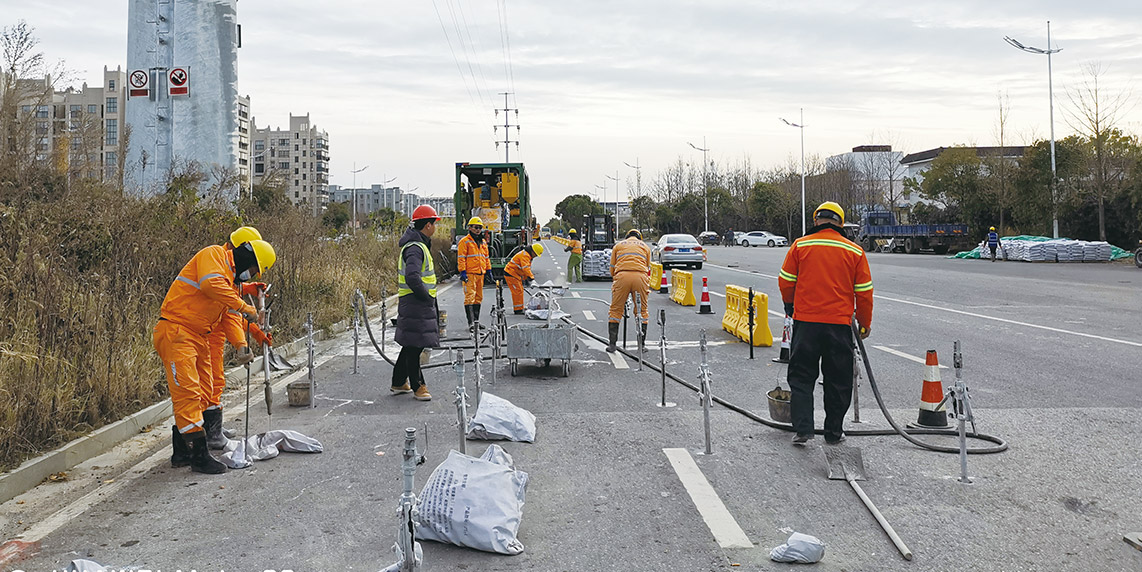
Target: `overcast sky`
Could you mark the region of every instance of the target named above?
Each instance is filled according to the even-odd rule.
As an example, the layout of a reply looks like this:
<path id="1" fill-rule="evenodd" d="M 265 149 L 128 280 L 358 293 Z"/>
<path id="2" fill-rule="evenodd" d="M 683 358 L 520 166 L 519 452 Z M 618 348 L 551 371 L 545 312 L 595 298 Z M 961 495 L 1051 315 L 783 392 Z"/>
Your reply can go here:
<path id="1" fill-rule="evenodd" d="M 1052 44 L 1064 49 L 1053 57 L 1056 138 L 1070 134 L 1067 91 L 1084 85 L 1083 65 L 1102 63 L 1101 87 L 1109 94 L 1129 93 L 1142 102 L 1142 4 L 1135 0 L 956 1 L 952 2 L 700 0 L 553 1 L 473 0 L 245 0 L 238 4 L 244 44 L 239 53 L 240 93 L 252 97 L 252 111 L 259 125 L 285 126 L 289 113 L 305 114 L 330 134 L 332 183 L 350 186 L 352 164 L 370 167 L 356 178 L 359 187 L 388 180 L 426 196 L 452 193 L 454 162 L 502 162 L 505 153 L 494 146 L 494 108 L 505 106 L 500 92 L 514 92 L 507 106 L 519 109 L 520 147 L 510 158 L 524 161 L 532 180 L 533 204 L 541 224 L 553 215 L 553 206 L 567 194 L 607 192 L 613 201 L 617 170 L 625 198 L 635 174 L 624 162 L 641 165 L 644 184 L 677 160 L 702 162 L 688 144 L 706 141 L 711 160 L 728 167 L 748 158 L 755 167 L 772 168 L 800 160 L 799 132 L 777 118 L 795 121 L 804 107 L 805 154 L 826 157 L 862 144 L 883 143 L 908 153 L 940 146 L 995 144 L 999 94 L 1009 97 L 1008 144 L 1024 144 L 1049 135 L 1047 57 L 1020 52 L 1002 40 L 1008 34 L 1030 46 L 1046 47 L 1046 20 L 1051 20 Z M 103 66 L 125 65 L 126 0 L 0 0 L 0 25 L 23 19 L 35 27 L 48 59 L 62 59 L 85 80 L 97 84 Z M 1142 135 L 1142 103 L 1125 111 L 1119 123 L 1130 133 Z"/>

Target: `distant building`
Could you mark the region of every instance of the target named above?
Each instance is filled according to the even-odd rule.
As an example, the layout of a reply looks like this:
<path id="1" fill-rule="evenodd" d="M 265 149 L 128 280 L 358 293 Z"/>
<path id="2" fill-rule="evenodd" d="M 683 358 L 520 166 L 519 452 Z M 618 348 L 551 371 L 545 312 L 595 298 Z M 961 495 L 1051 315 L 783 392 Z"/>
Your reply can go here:
<path id="1" fill-rule="evenodd" d="M 250 120 L 253 172 L 253 183 L 261 183 L 269 179 L 284 181 L 287 196 L 295 206 L 306 208 L 314 216 L 320 216 L 328 198 L 329 182 L 329 135 L 312 123 L 309 115 L 295 116 L 291 114 L 288 128 L 278 129 L 270 127 L 258 128 L 254 117 Z"/>
<path id="2" fill-rule="evenodd" d="M 930 169 L 933 160 L 950 147 L 940 147 L 910 154 L 900 159 L 905 171 L 905 177 L 915 179 L 918 184 L 924 180 L 924 172 Z M 1023 157 L 1027 150 L 1027 146 L 1014 146 L 996 147 L 963 147 L 967 149 L 973 149 L 981 159 L 989 157 L 1002 157 L 1013 163 Z"/>
<path id="3" fill-rule="evenodd" d="M 900 163 L 903 153 L 898 151 L 893 151 L 891 145 L 865 145 L 855 147 L 849 152 L 831 156 L 826 159 L 826 172 L 848 171 L 852 187 L 850 196 L 860 199 L 860 204 L 849 205 L 852 210 L 861 211 L 880 206 L 890 206 L 894 208 L 907 208 L 909 198 L 904 187 L 904 169 Z M 886 205 L 891 201 L 897 204 Z"/>

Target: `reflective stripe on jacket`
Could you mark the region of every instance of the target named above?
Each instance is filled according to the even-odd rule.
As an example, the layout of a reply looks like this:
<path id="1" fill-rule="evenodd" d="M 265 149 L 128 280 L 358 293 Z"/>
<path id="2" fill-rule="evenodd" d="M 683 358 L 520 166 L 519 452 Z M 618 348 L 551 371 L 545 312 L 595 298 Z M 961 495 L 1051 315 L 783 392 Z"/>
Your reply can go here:
<path id="1" fill-rule="evenodd" d="M 616 244 L 611 253 L 611 259 L 612 275 L 625 271 L 635 271 L 649 274 L 651 252 L 649 247 L 642 240 L 632 236 Z"/>
<path id="2" fill-rule="evenodd" d="M 423 257 L 419 274 L 419 280 L 427 287 L 428 293 L 433 299 L 437 296 L 436 282 L 437 284 L 431 253 L 427 245 L 419 241 L 413 241 L 405 244 L 401 249 L 401 254 L 398 266 L 398 297 L 414 293 L 413 292 L 406 280 L 406 275 L 405 252 L 409 247 L 415 245 L 420 247 L 423 253 Z"/>
<path id="3" fill-rule="evenodd" d="M 795 240 L 787 253 L 778 278 L 783 301 L 794 304 L 794 319 L 799 321 L 834 324 L 850 324 L 855 310 L 860 326 L 871 326 L 873 299 L 873 285 L 867 258 L 862 248 L 845 238 L 834 228 L 825 228 Z"/>
<path id="4" fill-rule="evenodd" d="M 520 279 L 520 280 L 529 279 L 535 279 L 531 269 L 532 257 L 526 249 L 514 255 L 504 269 L 505 273 Z"/>
<path id="5" fill-rule="evenodd" d="M 573 254 L 577 254 L 582 255 L 582 246 L 581 241 L 573 238 L 570 242 L 571 250 L 569 251 Z"/>
<path id="6" fill-rule="evenodd" d="M 491 266 L 487 241 L 483 240 L 478 242 L 468 234 L 461 238 L 458 244 L 457 253 L 457 271 L 465 271 L 469 274 L 483 274 L 491 270 Z"/>
<path id="7" fill-rule="evenodd" d="M 989 232 L 987 239 L 988 246 L 997 246 L 999 242 L 999 238 L 997 232 Z"/>
<path id="8" fill-rule="evenodd" d="M 161 307 L 160 314 L 163 319 L 179 324 L 200 335 L 204 336 L 220 325 L 221 318 L 228 309 L 247 314 L 255 314 L 258 310 L 243 301 L 234 285 L 235 270 L 232 252 L 219 245 L 213 245 L 200 250 L 182 269 L 168 291 Z"/>

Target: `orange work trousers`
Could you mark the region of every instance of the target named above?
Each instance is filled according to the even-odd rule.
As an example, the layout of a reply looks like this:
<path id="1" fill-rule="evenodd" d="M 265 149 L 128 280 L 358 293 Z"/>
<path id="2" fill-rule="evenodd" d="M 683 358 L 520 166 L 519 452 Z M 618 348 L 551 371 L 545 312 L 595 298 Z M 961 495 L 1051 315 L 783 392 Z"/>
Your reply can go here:
<path id="1" fill-rule="evenodd" d="M 185 327 L 167 320 L 160 320 L 153 331 L 153 340 L 154 346 L 162 362 L 167 379 L 175 416 L 176 425 L 180 433 L 188 433 L 202 430 L 203 424 L 202 413 L 206 404 L 205 386 L 211 378 L 211 364 L 207 339 Z"/>
<path id="2" fill-rule="evenodd" d="M 226 341 L 226 336 L 220 325 L 216 330 L 206 336 L 209 354 L 210 368 L 210 376 L 202 380 L 203 392 L 205 401 L 203 409 L 219 409 L 221 397 L 226 385 L 226 380 L 224 370 L 224 353 Z"/>
<path id="3" fill-rule="evenodd" d="M 467 281 L 463 283 L 464 285 L 464 304 L 469 305 L 482 304 L 483 296 L 484 274 L 473 274 L 469 273 Z"/>
<path id="4" fill-rule="evenodd" d="M 516 311 L 524 311 L 524 291 L 521 279 L 509 274 L 505 274 L 504 278 L 510 290 L 513 304 L 513 309 Z"/>
<path id="5" fill-rule="evenodd" d="M 626 302 L 631 295 L 637 293 L 639 298 L 638 304 L 641 308 L 641 324 L 647 324 L 649 320 L 649 312 L 647 306 L 649 295 L 649 278 L 644 271 L 620 271 L 613 276 L 612 287 L 612 299 L 608 316 L 610 323 L 617 323 L 621 322 Z"/>

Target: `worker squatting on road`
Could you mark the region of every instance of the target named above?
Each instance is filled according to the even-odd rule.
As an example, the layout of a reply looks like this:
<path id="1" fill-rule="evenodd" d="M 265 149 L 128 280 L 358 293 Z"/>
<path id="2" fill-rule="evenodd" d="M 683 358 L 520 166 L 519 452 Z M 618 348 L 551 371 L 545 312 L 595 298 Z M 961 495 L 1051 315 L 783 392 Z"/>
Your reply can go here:
<path id="1" fill-rule="evenodd" d="M 651 252 L 637 229 L 631 229 L 624 240 L 618 242 L 612 250 L 610 263 L 613 280 L 612 285 L 612 299 L 609 311 L 608 335 L 609 343 L 605 351 L 613 353 L 617 350 L 617 342 L 620 324 L 627 300 L 633 293 L 639 297 L 638 305 L 641 309 L 639 335 L 642 341 L 642 346 L 645 351 L 645 338 L 649 315 L 647 304 L 649 293 L 649 280 Z"/>
<path id="2" fill-rule="evenodd" d="M 190 466 L 194 472 L 215 474 L 225 472 L 226 466 L 212 457 L 207 448 L 203 414 L 209 402 L 207 394 L 212 380 L 212 367 L 207 338 L 215 329 L 220 327 L 227 310 L 237 311 L 250 321 L 262 324 L 265 313 L 242 301 L 236 286 L 256 279 L 270 269 L 276 260 L 274 249 L 264 240 L 251 240 L 231 251 L 220 245 L 208 246 L 197 253 L 183 268 L 169 289 L 161 307 L 160 317 L 153 333 L 153 342 L 164 368 L 172 401 L 176 423 L 172 430 L 172 467 Z"/>
<path id="3" fill-rule="evenodd" d="M 577 230 L 573 228 L 568 231 L 569 242 L 564 252 L 570 252 L 568 264 L 567 277 L 568 283 L 582 282 L 582 244 L 577 235 Z"/>
<path id="4" fill-rule="evenodd" d="M 485 274 L 491 270 L 488 246 L 482 219 L 474 216 L 468 222 L 468 234 L 460 239 L 457 250 L 457 267 L 461 281 L 464 285 L 464 302 L 466 316 L 470 331 L 474 323 L 479 321 L 483 296 L 484 278 Z"/>
<path id="5" fill-rule="evenodd" d="M 239 365 L 244 365 L 253 360 L 253 355 L 248 348 L 247 327 L 254 342 L 260 346 L 263 342 L 272 346 L 272 335 L 262 330 L 258 325 L 247 322 L 238 311 L 228 309 L 222 318 L 220 326 L 213 329 L 207 336 L 211 376 L 203 382 L 206 394 L 206 407 L 203 413 L 204 425 L 209 449 L 222 450 L 228 441 L 222 434 L 222 422 L 223 416 L 221 397 L 226 385 L 226 379 L 224 371 L 224 351 L 227 340 L 237 351 L 237 358 Z M 229 240 L 223 246 L 228 252 L 253 240 L 262 240 L 260 233 L 253 227 L 243 226 L 231 233 Z M 239 288 L 240 295 L 256 296 L 267 287 L 263 282 L 243 282 Z"/>
<path id="6" fill-rule="evenodd" d="M 431 205 L 420 205 L 413 210 L 412 223 L 399 240 L 400 256 L 398 267 L 398 313 L 394 340 L 402 347 L 394 366 L 390 390 L 395 394 L 414 392 L 414 399 L 422 401 L 432 400 L 420 367 L 420 357 L 425 348 L 439 346 L 439 333 L 436 279 L 430 246 L 439 216 Z"/>
<path id="7" fill-rule="evenodd" d="M 806 235 L 794 241 L 786 256 L 778 279 L 786 314 L 794 318 L 787 378 L 791 389 L 791 415 L 794 432 L 793 444 L 803 445 L 814 437 L 813 390 L 820 369 L 824 379 L 824 435 L 827 443 L 834 444 L 844 440 L 843 421 L 851 402 L 853 378 L 854 343 L 851 326 L 854 308 L 862 339 L 870 334 L 873 304 L 873 284 L 868 262 L 863 249 L 843 236 L 844 210 L 835 202 L 824 202 L 814 212 L 814 225 Z"/>
<path id="8" fill-rule="evenodd" d="M 514 255 L 504 269 L 505 275 L 505 281 L 509 287 L 512 297 L 514 314 L 524 314 L 524 292 L 523 287 L 530 284 L 535 278 L 531 268 L 532 259 L 541 255 L 544 250 L 543 244 L 533 243 Z"/>

